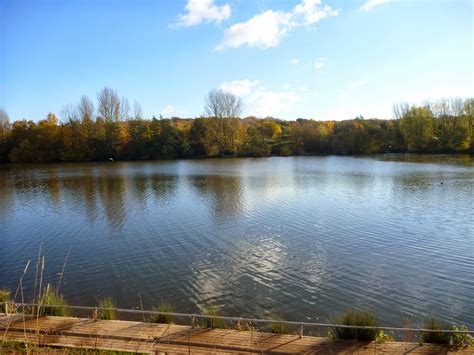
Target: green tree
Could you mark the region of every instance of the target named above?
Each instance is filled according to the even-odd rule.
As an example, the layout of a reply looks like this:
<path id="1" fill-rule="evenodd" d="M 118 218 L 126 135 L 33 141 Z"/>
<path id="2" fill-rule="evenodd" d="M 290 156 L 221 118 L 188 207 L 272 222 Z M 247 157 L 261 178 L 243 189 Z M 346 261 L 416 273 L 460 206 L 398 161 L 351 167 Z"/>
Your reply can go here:
<path id="1" fill-rule="evenodd" d="M 400 120 L 400 128 L 406 147 L 409 152 L 427 152 L 432 145 L 438 138 L 433 136 L 433 125 L 434 121 L 432 112 L 426 107 L 412 107 Z"/>

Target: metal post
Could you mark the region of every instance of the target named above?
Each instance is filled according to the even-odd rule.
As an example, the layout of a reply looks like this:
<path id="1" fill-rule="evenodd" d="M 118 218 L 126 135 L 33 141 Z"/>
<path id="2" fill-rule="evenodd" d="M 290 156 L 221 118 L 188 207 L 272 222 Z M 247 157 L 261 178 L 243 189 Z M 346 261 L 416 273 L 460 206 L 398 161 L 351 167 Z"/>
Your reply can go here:
<path id="1" fill-rule="evenodd" d="M 299 334 L 300 340 L 303 336 L 303 325 L 301 322 L 300 327 L 300 336 Z"/>
<path id="2" fill-rule="evenodd" d="M 195 327 L 195 317 L 193 314 L 191 317 L 191 324 L 193 330 Z"/>
<path id="3" fill-rule="evenodd" d="M 8 315 L 9 313 L 8 306 L 8 302 L 5 302 L 4 304 L 5 314 Z"/>
<path id="4" fill-rule="evenodd" d="M 92 312 L 92 319 L 96 320 L 98 316 L 98 311 L 97 307 L 94 307 L 93 311 Z"/>

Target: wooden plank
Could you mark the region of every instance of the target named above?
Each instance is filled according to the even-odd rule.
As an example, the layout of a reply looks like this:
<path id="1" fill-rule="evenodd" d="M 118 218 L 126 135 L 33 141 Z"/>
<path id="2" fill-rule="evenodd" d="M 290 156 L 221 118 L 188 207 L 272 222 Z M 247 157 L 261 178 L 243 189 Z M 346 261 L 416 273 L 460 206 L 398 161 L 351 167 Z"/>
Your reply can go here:
<path id="1" fill-rule="evenodd" d="M 437 353 L 450 354 L 474 354 L 474 346 L 458 349 L 451 347 L 441 347 L 436 345 L 394 342 L 382 344 L 335 340 L 328 338 L 306 336 L 301 338 L 297 335 L 242 331 L 227 329 L 214 329 L 194 328 L 186 326 L 124 321 L 102 320 L 68 317 L 44 317 L 39 319 L 31 318 L 24 321 L 19 314 L 12 317 L 5 339 L 30 342 L 44 345 L 115 350 L 136 352 L 207 353 L 223 354 L 232 353 L 319 354 L 328 354 L 332 353 L 345 354 L 433 354 Z M 8 321 L 7 317 L 0 317 L 0 328 L 3 334 Z"/>

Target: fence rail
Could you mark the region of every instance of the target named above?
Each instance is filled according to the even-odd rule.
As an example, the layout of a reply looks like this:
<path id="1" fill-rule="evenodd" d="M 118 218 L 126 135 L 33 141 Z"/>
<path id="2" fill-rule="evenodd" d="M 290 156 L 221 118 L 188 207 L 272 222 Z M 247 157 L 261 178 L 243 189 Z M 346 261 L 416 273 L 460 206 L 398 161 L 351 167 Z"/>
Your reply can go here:
<path id="1" fill-rule="evenodd" d="M 363 326 L 338 324 L 292 321 L 269 319 L 249 318 L 199 314 L 172 312 L 165 312 L 150 310 L 122 309 L 123 308 L 107 308 L 87 306 L 61 305 L 49 305 L 29 303 L 0 302 L 0 305 L 6 306 L 5 312 L 8 316 L 8 311 L 9 307 L 20 308 L 30 307 L 51 308 L 60 308 L 91 311 L 96 317 L 99 310 L 110 311 L 114 311 L 120 313 L 147 315 L 158 315 L 178 317 L 189 318 L 193 324 L 195 319 L 214 319 L 239 322 L 273 324 L 280 324 L 291 325 L 300 327 L 300 335 L 303 336 L 303 327 L 342 328 L 368 330 L 380 330 L 425 333 L 439 333 L 462 334 L 467 334 L 474 335 L 474 330 L 431 329 L 419 328 L 388 327 L 386 326 Z"/>

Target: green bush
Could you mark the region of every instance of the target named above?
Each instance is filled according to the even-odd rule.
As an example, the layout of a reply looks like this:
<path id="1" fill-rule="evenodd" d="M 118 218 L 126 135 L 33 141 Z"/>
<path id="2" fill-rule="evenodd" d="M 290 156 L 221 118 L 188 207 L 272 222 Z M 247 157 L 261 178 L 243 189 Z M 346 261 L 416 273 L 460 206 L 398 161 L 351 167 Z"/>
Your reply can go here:
<path id="1" fill-rule="evenodd" d="M 272 333 L 279 334 L 286 334 L 290 333 L 290 330 L 286 324 L 282 323 L 270 323 L 270 330 Z M 276 314 L 272 314 L 270 318 L 271 320 L 278 321 L 283 321 L 284 319 L 280 315 Z"/>
<path id="2" fill-rule="evenodd" d="M 205 321 L 205 327 L 213 329 L 218 328 L 223 328 L 223 322 L 221 319 L 211 318 L 206 318 Z M 220 314 L 219 308 L 217 306 L 211 305 L 204 310 L 203 315 L 212 316 L 219 316 Z"/>
<path id="3" fill-rule="evenodd" d="M 451 341 L 452 345 L 457 346 L 463 346 L 474 345 L 474 339 L 470 334 L 464 333 L 455 333 L 451 334 Z M 466 326 L 462 326 L 459 330 L 457 326 L 453 325 L 450 329 L 457 331 L 457 330 L 464 331 L 468 331 L 468 329 Z"/>
<path id="4" fill-rule="evenodd" d="M 62 306 L 67 306 L 67 304 L 63 296 L 64 295 L 59 294 L 56 290 L 48 285 L 43 296 L 43 300 L 40 308 L 39 315 L 44 316 L 61 316 L 65 317 L 70 316 L 70 312 L 67 308 Z M 47 307 L 50 305 L 56 305 L 60 307 Z"/>
<path id="5" fill-rule="evenodd" d="M 379 334 L 379 330 L 375 329 L 362 329 L 342 328 L 338 327 L 330 332 L 333 338 L 338 339 L 352 340 L 373 341 L 377 339 L 377 335 Z M 335 320 L 336 324 L 344 325 L 361 326 L 376 326 L 377 321 L 375 316 L 372 312 L 368 311 L 347 311 L 340 317 Z"/>
<path id="6" fill-rule="evenodd" d="M 171 315 L 157 314 L 155 314 L 151 316 L 150 320 L 155 323 L 170 324 L 174 323 L 174 317 Z M 160 312 L 174 313 L 174 306 L 171 304 L 163 302 L 160 302 L 160 304 L 152 309 L 155 311 Z"/>
<path id="7" fill-rule="evenodd" d="M 447 333 L 437 332 L 426 332 L 422 334 L 422 341 L 425 343 L 448 344 L 450 344 L 451 334 Z M 446 324 L 442 324 L 439 320 L 433 317 L 424 322 L 423 327 L 424 329 L 437 330 L 448 329 L 448 326 Z"/>
<path id="8" fill-rule="evenodd" d="M 116 306 L 112 298 L 108 297 L 104 297 L 104 298 L 98 300 L 99 310 L 98 308 L 97 318 L 103 320 L 115 320 L 116 318 L 116 309 L 115 311 Z"/>
<path id="9" fill-rule="evenodd" d="M 9 303 L 11 298 L 11 292 L 5 289 L 0 289 L 0 303 Z M 5 313 L 5 305 L 3 304 L 1 305 L 0 306 L 0 311 L 1 313 Z"/>

